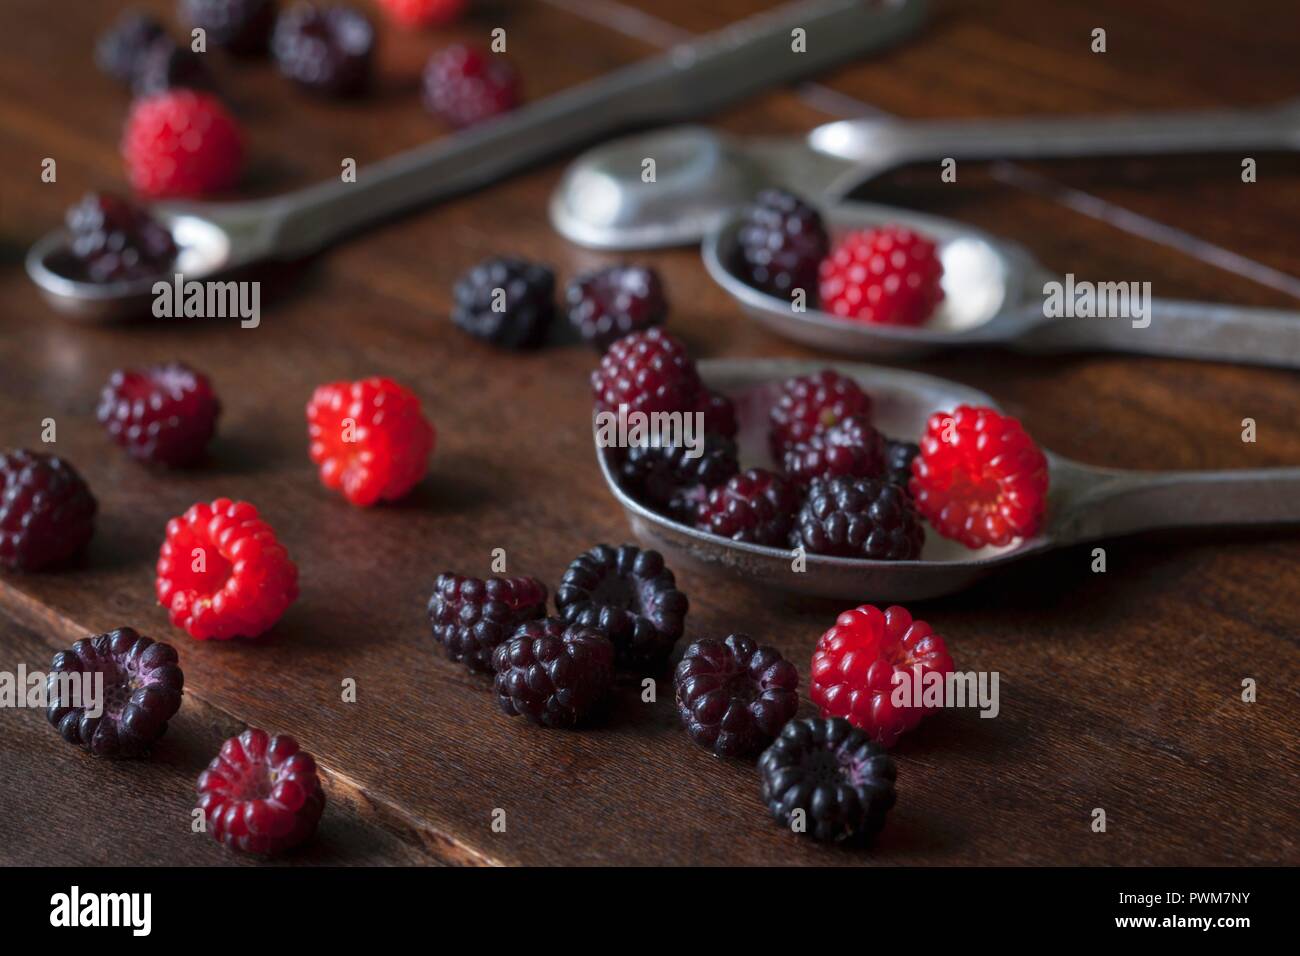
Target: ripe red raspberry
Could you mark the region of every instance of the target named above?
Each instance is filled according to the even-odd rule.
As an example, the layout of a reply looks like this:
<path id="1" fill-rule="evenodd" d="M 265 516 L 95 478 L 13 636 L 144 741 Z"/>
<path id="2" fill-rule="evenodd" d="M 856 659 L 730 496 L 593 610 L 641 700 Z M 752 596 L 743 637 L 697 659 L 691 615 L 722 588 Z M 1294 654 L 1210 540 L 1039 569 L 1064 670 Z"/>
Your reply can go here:
<path id="1" fill-rule="evenodd" d="M 837 244 L 830 256 L 822 261 L 819 272 L 819 290 L 822 309 L 843 318 L 871 323 L 910 326 L 919 326 L 929 318 L 944 295 L 941 286 L 943 270 L 933 242 L 901 226 L 887 225 L 880 228 L 850 233 Z"/>
<path id="2" fill-rule="evenodd" d="M 200 196 L 225 189 L 235 184 L 241 171 L 244 150 L 242 135 L 235 121 L 214 95 L 178 88 L 136 100 L 128 117 L 122 142 L 122 152 L 132 186 L 140 193 L 155 197 Z"/>
<path id="3" fill-rule="evenodd" d="M 270 527 L 251 504 L 219 498 L 210 504 L 199 503 L 169 522 L 157 565 L 156 591 L 159 603 L 169 610 L 171 623 L 198 639 L 256 638 L 272 627 L 298 596 L 297 569 Z"/>
<path id="4" fill-rule="evenodd" d="M 836 477 L 879 477 L 885 472 L 886 439 L 873 427 L 864 415 L 850 415 L 832 426 L 810 436 L 808 440 L 788 446 L 784 458 L 784 470 L 789 478 L 805 487 L 817 478 L 828 479 Z"/>
<path id="5" fill-rule="evenodd" d="M 884 747 L 892 746 L 902 734 L 918 725 L 926 710 L 915 697 L 916 686 L 923 688 L 927 673 L 948 674 L 955 668 L 942 638 L 924 621 L 914 621 L 908 611 L 895 605 L 882 612 L 870 604 L 840 614 L 835 623 L 819 640 L 812 657 L 810 697 L 825 717 L 844 717 Z M 895 681 L 907 681 L 908 707 L 896 707 L 892 699 L 898 685 Z M 914 668 L 920 668 L 921 682 L 916 681 Z"/>
<path id="6" fill-rule="evenodd" d="M 388 378 L 374 377 L 354 382 L 335 382 L 318 387 L 307 407 L 311 460 L 319 466 L 319 478 L 325 487 L 341 491 L 351 504 L 364 507 L 383 501 L 395 501 L 405 496 L 427 473 L 429 457 L 435 446 L 436 432 L 422 415 L 419 399 L 413 392 Z"/>
<path id="7" fill-rule="evenodd" d="M 620 338 L 611 345 L 590 378 L 597 408 L 604 411 L 617 411 L 620 405 L 627 404 L 629 412 L 652 412 L 695 411 L 701 401 L 702 385 L 694 363 L 681 342 L 670 334 L 657 327 Z"/>
<path id="8" fill-rule="evenodd" d="M 733 540 L 777 547 L 785 547 L 795 512 L 800 505 L 797 489 L 780 476 L 764 469 L 754 468 L 731 478 L 724 486 L 712 489 L 697 510 L 696 525 L 701 529 Z"/>
<path id="9" fill-rule="evenodd" d="M 467 0 L 377 0 L 392 20 L 403 27 L 412 28 L 447 24 L 459 17 L 464 11 L 467 5 Z"/>
<path id="10" fill-rule="evenodd" d="M 42 570 L 70 559 L 82 550 L 92 537 L 97 504 L 87 485 L 70 463 L 60 458 L 18 449 L 0 452 L 0 567 L 26 571 Z"/>
<path id="11" fill-rule="evenodd" d="M 780 396 L 770 410 L 770 444 L 775 459 L 780 462 L 789 446 L 806 441 L 818 432 L 835 424 L 851 415 L 863 415 L 870 419 L 872 408 L 871 399 L 853 379 L 828 368 L 814 374 L 791 378 L 783 384 Z"/>
<path id="12" fill-rule="evenodd" d="M 284 735 L 270 736 L 263 730 L 251 728 L 223 743 L 219 753 L 197 779 L 198 807 L 204 814 L 206 827 L 214 839 L 230 848 L 254 854 L 273 855 L 297 846 L 315 834 L 326 801 L 313 756 L 302 750 L 294 738 Z"/>
<path id="13" fill-rule="evenodd" d="M 178 361 L 142 370 L 120 369 L 113 372 L 101 395 L 97 416 L 115 442 L 125 448 L 135 458 L 174 467 L 192 464 L 201 457 L 215 430 L 220 404 L 207 377 Z"/>
<path id="14" fill-rule="evenodd" d="M 913 463 L 913 478 L 909 486 L 918 510 L 939 533 L 973 548 L 1007 544 L 1017 537 L 1031 537 L 1041 529 L 1046 510 L 1049 475 L 1047 459 L 1017 420 L 987 408 L 960 406 L 951 413 L 937 413 L 930 418 L 920 444 L 921 452 Z"/>
<path id="15" fill-rule="evenodd" d="M 434 54 L 425 66 L 422 78 L 423 101 L 427 110 L 453 127 L 462 128 L 484 121 L 514 108 L 521 100 L 519 75 L 516 70 L 504 56 L 461 44 L 455 44 Z"/>

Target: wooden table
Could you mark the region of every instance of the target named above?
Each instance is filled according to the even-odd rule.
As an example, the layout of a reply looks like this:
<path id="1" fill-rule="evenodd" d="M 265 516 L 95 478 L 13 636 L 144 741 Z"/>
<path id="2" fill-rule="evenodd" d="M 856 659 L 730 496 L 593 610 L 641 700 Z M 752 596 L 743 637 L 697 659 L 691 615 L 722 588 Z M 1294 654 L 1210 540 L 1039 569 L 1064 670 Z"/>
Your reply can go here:
<path id="1" fill-rule="evenodd" d="M 57 419 L 57 446 L 90 481 L 103 509 L 88 557 L 64 573 L 0 577 L 0 668 L 45 667 L 53 651 L 88 633 L 128 624 L 178 645 L 188 681 L 184 707 L 151 762 L 100 762 L 64 744 L 36 710 L 6 710 L 0 718 L 0 862 L 243 864 L 190 827 L 194 779 L 225 737 L 246 723 L 296 735 L 326 769 L 329 803 L 318 840 L 290 859 L 300 863 L 727 863 L 1296 863 L 1298 544 L 1287 531 L 1157 536 L 1110 542 L 1106 574 L 1092 574 L 1088 548 L 1022 565 L 961 596 L 912 608 L 946 636 L 960 668 L 1001 672 L 1001 716 L 947 711 L 898 746 L 900 801 L 873 854 L 849 854 L 791 838 L 760 807 L 753 766 L 714 760 L 682 733 L 667 692 L 649 706 L 626 688 L 608 724 L 586 733 L 545 732 L 499 714 L 482 681 L 433 650 L 423 612 L 438 571 L 486 572 L 492 548 L 506 548 L 510 570 L 556 583 L 570 559 L 594 543 L 628 538 L 624 517 L 604 489 L 590 448 L 588 374 L 595 357 L 578 344 L 508 355 L 466 337 L 446 319 L 453 278 L 481 257 L 507 251 L 553 263 L 562 279 L 616 259 L 569 246 L 548 227 L 544 205 L 562 161 L 368 234 L 294 271 L 266 277 L 270 302 L 260 329 L 190 319 L 110 328 L 76 326 L 49 311 L 22 274 L 21 254 L 84 190 L 122 185 L 116 142 L 128 100 L 93 70 L 90 46 L 118 4 L 86 5 L 84 16 L 40 0 L 11 0 L 0 40 L 0 164 L 5 169 L 0 284 L 0 446 L 38 446 L 42 418 Z M 730 131 L 796 134 L 832 117 L 876 109 L 915 118 L 1256 105 L 1300 94 L 1288 0 L 1242 4 L 1103 1 L 1087 4 L 939 2 L 931 27 L 900 50 L 827 75 L 820 89 L 775 91 L 717 119 Z M 1242 184 L 1238 155 L 1188 160 L 961 166 L 958 184 L 940 184 L 936 168 L 905 170 L 867 189 L 869 198 L 943 212 L 1029 245 L 1049 267 L 1084 278 L 1151 281 L 1157 294 L 1294 308 L 1300 289 L 1300 166 L 1292 156 L 1259 156 L 1259 182 Z M 707 31 L 768 5 L 750 0 L 520 0 L 435 37 L 383 30 L 382 81 L 371 100 L 341 106 L 298 95 L 263 65 L 216 65 L 251 136 L 250 195 L 335 176 L 344 156 L 365 164 L 440 133 L 415 96 L 418 69 L 435 43 L 502 25 L 534 98 L 646 56 L 681 34 Z M 1043 359 L 984 350 L 910 365 L 992 392 L 1046 447 L 1090 463 L 1139 468 L 1231 468 L 1300 464 L 1300 401 L 1294 372 L 1102 354 Z M 173 630 L 153 598 L 153 566 L 167 519 L 217 495 L 256 502 L 300 564 L 303 594 L 266 643 L 198 643 Z M 361 512 L 321 489 L 306 454 L 303 405 L 318 382 L 387 373 L 415 388 L 440 430 L 432 476 L 402 505 Z M 155 475 L 111 447 L 92 415 L 99 389 L 114 367 L 180 358 L 210 372 L 226 406 L 209 466 Z M 691 637 L 746 631 L 806 666 L 814 641 L 846 604 L 758 592 L 722 575 L 687 574 Z M 669 326 L 700 356 L 813 356 L 754 326 L 709 280 L 694 250 L 638 255 L 663 271 L 674 306 Z M 1107 29 L 1108 53 L 1089 52 L 1090 31 Z M 57 158 L 57 183 L 40 183 L 40 161 Z M 1240 441 L 1244 417 L 1258 421 L 1258 442 Z M 1244 677 L 1258 681 L 1258 702 L 1240 701 Z M 346 677 L 358 681 L 357 703 L 340 701 Z M 1107 833 L 1091 832 L 1095 807 L 1107 810 Z M 117 824 L 106 831 L 94 816 L 109 806 Z M 490 829 L 496 808 L 506 810 L 506 832 Z"/>

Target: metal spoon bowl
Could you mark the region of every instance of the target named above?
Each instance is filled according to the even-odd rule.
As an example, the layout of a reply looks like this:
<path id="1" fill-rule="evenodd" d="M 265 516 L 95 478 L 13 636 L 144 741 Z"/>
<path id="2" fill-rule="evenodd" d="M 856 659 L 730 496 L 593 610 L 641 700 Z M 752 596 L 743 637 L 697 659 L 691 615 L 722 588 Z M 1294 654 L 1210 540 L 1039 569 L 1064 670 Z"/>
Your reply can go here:
<path id="1" fill-rule="evenodd" d="M 864 601 L 916 601 L 959 592 L 997 569 L 1058 547 L 1158 528 L 1286 523 L 1300 523 L 1300 468 L 1199 472 L 1140 472 L 1095 468 L 1047 452 L 1050 470 L 1048 521 L 1041 535 L 1003 547 L 971 550 L 930 530 L 919 561 L 874 561 L 806 554 L 806 570 L 793 571 L 796 554 L 791 550 L 732 541 L 673 521 L 640 503 L 620 487 L 602 448 L 596 454 L 608 487 L 625 512 L 632 530 L 646 545 L 663 552 L 670 565 L 730 571 L 757 586 L 799 594 Z M 873 397 L 876 426 L 893 439 L 919 436 L 929 415 L 964 403 L 998 407 L 988 395 L 958 383 L 918 373 L 860 364 L 830 363 L 830 367 L 857 380 Z M 706 384 L 735 400 L 741 427 L 738 442 L 743 464 L 770 466 L 766 434 L 768 408 L 785 378 L 817 372 L 828 363 L 797 360 L 710 360 L 698 364 Z"/>

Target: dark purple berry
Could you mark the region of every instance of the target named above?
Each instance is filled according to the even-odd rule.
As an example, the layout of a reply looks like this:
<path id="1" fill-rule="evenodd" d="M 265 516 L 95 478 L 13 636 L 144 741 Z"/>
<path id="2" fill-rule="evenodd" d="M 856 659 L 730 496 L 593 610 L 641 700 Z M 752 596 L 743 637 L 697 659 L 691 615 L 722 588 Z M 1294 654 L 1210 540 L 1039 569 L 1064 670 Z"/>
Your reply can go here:
<path id="1" fill-rule="evenodd" d="M 877 560 L 912 560 L 919 557 L 924 543 L 924 529 L 909 496 L 896 485 L 879 479 L 839 477 L 827 481 L 815 480 L 796 519 L 790 542 L 792 547 L 802 546 L 809 553 Z"/>
<path id="2" fill-rule="evenodd" d="M 92 536 L 97 503 L 82 478 L 70 464 L 63 459 L 23 450 L 11 450 L 0 454 L 0 567 L 29 571 L 50 567 L 72 558 L 84 548 Z"/>
<path id="3" fill-rule="evenodd" d="M 344 6 L 317 7 L 303 2 L 287 10 L 277 20 L 272 41 L 272 51 L 280 72 L 306 89 L 332 97 L 345 97 L 359 94 L 369 87 L 376 33 L 371 22 L 360 12 Z"/>
<path id="4" fill-rule="evenodd" d="M 133 77 L 132 88 L 135 96 L 146 96 L 175 88 L 185 88 L 210 91 L 215 90 L 215 83 L 201 55 L 186 47 L 179 46 L 168 41 L 161 41 L 150 47 L 140 58 L 138 68 Z"/>
<path id="5" fill-rule="evenodd" d="M 797 669 L 771 647 L 759 646 L 745 634 L 732 634 L 723 641 L 707 639 L 690 644 L 676 669 L 674 683 L 678 712 L 693 741 L 723 757 L 743 757 L 758 753 L 774 739 L 784 724 L 795 716 L 799 705 Z"/>
<path id="6" fill-rule="evenodd" d="M 180 19 L 190 27 L 204 29 L 209 42 L 234 54 L 244 56 L 257 55 L 265 52 L 276 17 L 276 3 L 272 0 L 179 0 Z"/>
<path id="7" fill-rule="evenodd" d="M 754 468 L 732 477 L 725 485 L 711 490 L 696 512 L 696 526 L 711 533 L 737 541 L 782 548 L 786 543 L 794 515 L 799 506 L 799 497 L 796 487 L 781 476 L 761 468 Z"/>
<path id="8" fill-rule="evenodd" d="M 662 324 L 667 317 L 668 305 L 659 275 L 653 268 L 627 265 L 616 265 L 575 278 L 566 289 L 566 297 L 569 319 L 584 340 L 603 353 L 612 342 L 628 334 Z"/>
<path id="9" fill-rule="evenodd" d="M 97 41 L 94 59 L 100 70 L 126 86 L 132 86 L 141 60 L 154 44 L 160 41 L 167 44 L 171 43 L 159 21 L 150 15 L 136 11 L 128 11 L 120 16 L 114 23 Z"/>
<path id="10" fill-rule="evenodd" d="M 829 239 L 820 215 L 815 209 L 793 194 L 782 190 L 770 189 L 760 192 L 753 203 L 744 210 L 737 234 L 738 250 L 737 272 L 748 282 L 763 291 L 789 301 L 796 289 L 803 289 L 811 306 L 818 287 L 818 267 L 829 251 Z"/>
<path id="11" fill-rule="evenodd" d="M 172 267 L 178 251 L 169 230 L 152 218 L 147 211 L 120 197 L 109 194 L 88 193 L 80 202 L 69 209 L 64 219 L 70 236 L 69 251 L 79 277 L 98 283 L 135 280 L 160 276 Z"/>
<path id="12" fill-rule="evenodd" d="M 112 373 L 102 392 L 96 415 L 112 439 L 138 460 L 174 467 L 192 465 L 199 461 L 215 432 L 221 405 L 207 376 L 179 361 L 141 369 L 118 369 Z"/>
<path id="13" fill-rule="evenodd" d="M 492 652 L 524 621 L 545 617 L 547 588 L 533 577 L 492 577 L 485 580 L 443 572 L 438 578 L 428 604 L 428 615 L 434 639 L 446 648 L 449 657 L 455 661 L 463 661 L 471 670 L 492 671 Z"/>
<path id="14" fill-rule="evenodd" d="M 544 340 L 554 314 L 555 281 L 553 272 L 548 267 L 511 257 L 500 257 L 482 261 L 458 279 L 453 290 L 454 302 L 452 317 L 455 324 L 466 332 L 499 346 L 515 349 L 537 347 Z"/>
<path id="15" fill-rule="evenodd" d="M 870 423 L 865 415 L 854 415 L 845 418 L 835 424 L 812 435 L 806 440 L 787 447 L 784 457 L 784 471 L 790 479 L 803 486 L 818 478 L 827 479 L 843 476 L 854 477 L 881 477 L 885 467 L 886 440 Z"/>
<path id="16" fill-rule="evenodd" d="M 912 462 L 918 455 L 920 450 L 918 444 L 891 440 L 887 440 L 885 456 L 885 478 L 907 492 L 912 475 Z"/>
<path id="17" fill-rule="evenodd" d="M 521 83 L 517 71 L 503 55 L 475 47 L 457 43 L 436 52 L 429 59 L 422 73 L 422 100 L 427 110 L 453 127 L 464 128 L 485 121 L 515 108 L 521 99 Z"/>
<path id="18" fill-rule="evenodd" d="M 614 677 L 614 648 L 604 633 L 595 628 L 567 623 L 559 618 L 546 618 L 523 623 L 508 640 L 496 647 L 493 657 L 495 688 L 501 709 L 510 716 L 521 715 L 538 724 L 553 728 L 571 728 L 583 722 L 597 712 L 608 696 Z"/>
<path id="19" fill-rule="evenodd" d="M 627 448 L 619 466 L 620 484 L 640 501 L 678 521 L 691 524 L 700 504 L 711 489 L 725 482 L 738 471 L 736 443 L 719 435 L 706 435 L 698 457 L 687 457 L 692 450 L 687 446 L 637 445 Z"/>

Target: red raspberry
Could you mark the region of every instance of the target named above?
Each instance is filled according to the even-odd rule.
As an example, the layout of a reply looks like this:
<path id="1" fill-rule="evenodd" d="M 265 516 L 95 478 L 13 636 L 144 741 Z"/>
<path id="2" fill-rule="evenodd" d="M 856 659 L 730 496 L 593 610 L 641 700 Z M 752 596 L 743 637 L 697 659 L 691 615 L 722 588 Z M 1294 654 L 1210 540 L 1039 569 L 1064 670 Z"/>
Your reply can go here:
<path id="1" fill-rule="evenodd" d="M 297 569 L 270 527 L 251 504 L 219 498 L 210 504 L 199 503 L 169 522 L 157 565 L 156 593 L 160 604 L 169 610 L 171 623 L 200 640 L 258 637 L 273 626 L 298 596 Z"/>
<path id="2" fill-rule="evenodd" d="M 841 476 L 854 477 L 880 477 L 885 470 L 886 439 L 873 427 L 864 415 L 850 415 L 832 426 L 810 436 L 807 441 L 788 446 L 784 458 L 784 470 L 790 479 L 806 486 L 817 478 L 828 479 Z"/>
<path id="3" fill-rule="evenodd" d="M 128 117 L 122 142 L 122 152 L 132 186 L 140 193 L 155 197 L 200 196 L 233 186 L 239 176 L 243 160 L 242 135 L 235 121 L 214 95 L 178 88 L 136 100 Z"/>
<path id="4" fill-rule="evenodd" d="M 700 529 L 738 541 L 785 548 L 795 512 L 799 506 L 799 496 L 794 486 L 778 475 L 763 469 L 753 468 L 730 479 L 725 485 L 711 490 L 698 508 L 696 524 Z"/>
<path id="5" fill-rule="evenodd" d="M 140 371 L 124 369 L 114 371 L 102 393 L 96 416 L 114 441 L 138 459 L 173 466 L 193 464 L 201 457 L 215 430 L 220 404 L 207 377 L 178 361 Z"/>
<path id="6" fill-rule="evenodd" d="M 611 345 L 590 378 L 597 408 L 606 411 L 617 411 L 620 405 L 627 404 L 629 412 L 695 411 L 701 400 L 702 386 L 694 363 L 681 341 L 657 327 L 620 338 Z"/>
<path id="7" fill-rule="evenodd" d="M 822 309 L 840 317 L 870 323 L 911 326 L 921 325 L 927 320 L 943 297 L 941 282 L 943 271 L 933 242 L 901 226 L 888 225 L 881 228 L 854 232 L 844 237 L 821 264 L 819 271 L 819 290 Z"/>
<path id="8" fill-rule="evenodd" d="M 871 399 L 854 380 L 828 368 L 814 374 L 792 378 L 784 383 L 780 396 L 770 411 L 770 442 L 774 458 L 780 462 L 789 446 L 806 441 L 815 434 L 851 415 L 864 415 L 869 420 L 872 408 Z"/>
<path id="9" fill-rule="evenodd" d="M 467 0 L 377 0 L 393 21 L 404 27 L 411 28 L 446 24 L 458 18 L 466 10 Z"/>
<path id="10" fill-rule="evenodd" d="M 921 452 L 912 464 L 913 478 L 909 486 L 918 510 L 940 534 L 974 548 L 1006 545 L 1017 537 L 1031 537 L 1041 529 L 1047 506 L 1049 475 L 1046 457 L 1016 419 L 986 408 L 960 406 L 951 413 L 937 413 L 930 418 L 920 444 Z"/>
<path id="11" fill-rule="evenodd" d="M 313 756 L 301 749 L 294 738 L 283 735 L 271 737 L 263 730 L 251 728 L 225 741 L 219 753 L 197 779 L 198 807 L 204 812 L 206 828 L 217 841 L 235 850 L 271 856 L 298 845 L 314 835 L 326 803 Z"/>
<path id="12" fill-rule="evenodd" d="M 812 656 L 810 696 L 824 717 L 844 717 L 884 747 L 892 746 L 902 734 L 918 725 L 926 710 L 915 698 L 915 667 L 920 669 L 922 682 L 928 673 L 947 674 L 955 669 L 944 642 L 925 621 L 914 621 L 907 610 L 895 605 L 882 612 L 870 604 L 840 614 L 835 623 L 820 639 Z M 898 685 L 894 681 L 908 681 L 909 707 L 896 707 L 891 699 Z"/>
<path id="13" fill-rule="evenodd" d="M 93 534 L 97 502 L 79 473 L 65 459 L 19 449 L 0 452 L 0 567 L 25 571 L 36 571 L 57 565 L 74 557 L 87 545 Z"/>
<path id="14" fill-rule="evenodd" d="M 501 55 L 456 43 L 434 54 L 425 66 L 422 78 L 423 101 L 427 110 L 457 129 L 467 127 L 513 109 L 521 100 L 519 76 L 514 67 Z"/>
<path id="15" fill-rule="evenodd" d="M 327 488 L 341 490 L 349 502 L 362 507 L 402 498 L 425 476 L 436 439 L 435 430 L 422 415 L 419 399 L 413 392 L 388 378 L 374 377 L 354 382 L 335 382 L 318 387 L 307 407 L 311 458 L 319 467 L 320 482 Z"/>

